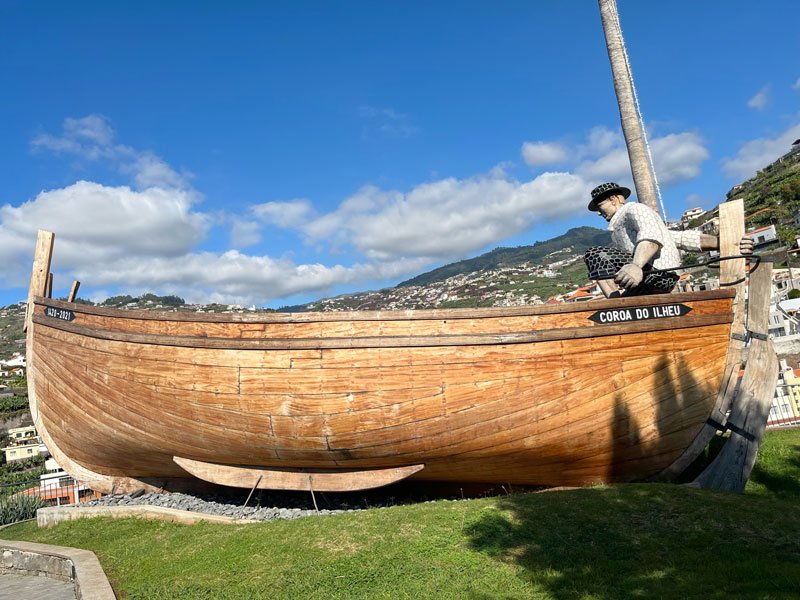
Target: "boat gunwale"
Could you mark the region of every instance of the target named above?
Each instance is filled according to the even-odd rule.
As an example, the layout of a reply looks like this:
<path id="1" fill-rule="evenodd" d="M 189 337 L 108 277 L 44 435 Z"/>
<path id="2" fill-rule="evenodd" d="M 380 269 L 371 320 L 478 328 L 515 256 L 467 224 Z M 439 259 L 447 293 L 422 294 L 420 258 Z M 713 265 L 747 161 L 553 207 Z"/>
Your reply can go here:
<path id="1" fill-rule="evenodd" d="M 544 329 L 535 331 L 504 333 L 455 334 L 404 336 L 365 336 L 310 338 L 234 338 L 148 334 L 89 327 L 34 314 L 33 321 L 36 325 L 55 329 L 81 336 L 104 340 L 138 344 L 227 350 L 305 350 L 369 348 L 469 346 L 533 343 L 652 332 L 730 324 L 733 316 L 731 311 L 713 314 L 587 326 Z"/>
<path id="2" fill-rule="evenodd" d="M 38 296 L 32 299 L 36 306 L 49 306 L 70 310 L 76 313 L 133 320 L 147 320 L 185 322 L 231 323 L 300 323 L 370 321 L 433 320 L 452 320 L 546 315 L 623 308 L 716 300 L 735 297 L 735 289 L 720 288 L 715 290 L 614 298 L 552 305 L 541 304 L 509 307 L 462 308 L 442 309 L 415 309 L 372 311 L 344 311 L 289 313 L 262 313 L 254 314 L 232 313 L 202 313 L 177 311 L 135 310 L 99 307 Z"/>

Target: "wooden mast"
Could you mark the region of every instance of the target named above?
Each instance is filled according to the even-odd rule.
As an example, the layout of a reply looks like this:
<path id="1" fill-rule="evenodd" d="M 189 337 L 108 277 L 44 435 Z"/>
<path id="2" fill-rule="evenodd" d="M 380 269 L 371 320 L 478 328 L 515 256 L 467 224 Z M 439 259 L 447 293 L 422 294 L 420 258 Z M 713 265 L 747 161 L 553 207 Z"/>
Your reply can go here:
<path id="1" fill-rule="evenodd" d="M 640 121 L 635 101 L 632 75 L 628 64 L 617 11 L 616 0 L 599 0 L 600 11 L 619 109 L 622 127 L 625 139 L 638 200 L 658 213 L 657 197 L 652 165 L 648 154 L 644 132 L 644 125 Z"/>

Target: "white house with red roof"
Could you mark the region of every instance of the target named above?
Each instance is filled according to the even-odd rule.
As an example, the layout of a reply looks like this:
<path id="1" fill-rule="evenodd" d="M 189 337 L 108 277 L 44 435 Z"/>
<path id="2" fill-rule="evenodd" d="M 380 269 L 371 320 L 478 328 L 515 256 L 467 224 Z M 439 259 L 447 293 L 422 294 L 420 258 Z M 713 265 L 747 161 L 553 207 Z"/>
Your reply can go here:
<path id="1" fill-rule="evenodd" d="M 755 246 L 762 245 L 774 241 L 778 239 L 777 232 L 774 224 L 768 226 L 755 229 L 747 232 L 752 238 Z"/>

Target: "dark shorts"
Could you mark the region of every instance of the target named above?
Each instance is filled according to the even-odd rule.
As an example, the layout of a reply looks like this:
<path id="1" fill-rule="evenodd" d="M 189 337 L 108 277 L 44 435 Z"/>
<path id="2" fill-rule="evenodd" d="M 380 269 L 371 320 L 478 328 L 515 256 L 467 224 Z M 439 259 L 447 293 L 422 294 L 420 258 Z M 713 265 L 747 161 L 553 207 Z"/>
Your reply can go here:
<path id="1" fill-rule="evenodd" d="M 613 247 L 590 247 L 583 256 L 589 272 L 589 278 L 595 280 L 612 278 L 623 266 L 632 262 L 633 258 L 631 254 Z M 641 284 L 635 288 L 625 291 L 625 295 L 644 295 L 670 293 L 679 279 L 678 275 L 674 272 L 666 272 L 664 273 L 646 274 Z"/>

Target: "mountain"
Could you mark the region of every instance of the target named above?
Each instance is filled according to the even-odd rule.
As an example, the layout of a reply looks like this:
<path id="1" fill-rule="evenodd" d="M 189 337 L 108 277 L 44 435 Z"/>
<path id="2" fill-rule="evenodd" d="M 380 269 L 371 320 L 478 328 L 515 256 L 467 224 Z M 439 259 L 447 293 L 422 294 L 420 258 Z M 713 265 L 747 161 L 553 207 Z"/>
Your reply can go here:
<path id="1" fill-rule="evenodd" d="M 579 227 L 546 241 L 537 242 L 533 245 L 510 248 L 500 247 L 477 257 L 452 263 L 417 276 L 394 287 L 376 291 L 349 294 L 324 299 L 304 305 L 281 308 L 286 312 L 360 310 L 387 310 L 521 305 L 544 302 L 551 296 L 564 294 L 588 282 L 586 268 L 582 259 L 585 250 L 593 245 L 610 245 L 610 232 L 590 227 Z"/>
<path id="2" fill-rule="evenodd" d="M 727 199 L 744 198 L 748 227 L 766 226 L 774 223 L 782 242 L 793 247 L 800 230 L 798 226 L 798 211 L 800 211 L 800 140 L 797 140 L 790 151 L 763 169 L 753 178 L 735 186 L 728 192 Z"/>
<path id="3" fill-rule="evenodd" d="M 7 359 L 15 352 L 24 352 L 25 344 L 25 336 L 23 329 L 26 306 L 24 302 L 18 303 L 0 308 L 0 361 Z"/>
<path id="4" fill-rule="evenodd" d="M 546 241 L 537 242 L 531 246 L 521 246 L 513 248 L 500 247 L 477 257 L 452 263 L 417 276 L 401 283 L 396 287 L 419 286 L 442 281 L 453 276 L 477 271 L 495 269 L 527 262 L 538 264 L 548 255 L 566 248 L 571 248 L 577 253 L 583 254 L 588 247 L 595 246 L 604 246 L 610 244 L 610 232 L 590 227 L 579 227 L 571 229 L 564 234 Z"/>
<path id="5" fill-rule="evenodd" d="M 800 140 L 798 140 L 788 152 L 760 171 L 751 179 L 733 186 L 726 194 L 727 200 L 744 199 L 746 230 L 774 225 L 781 244 L 787 248 L 797 248 L 796 240 L 800 234 Z M 687 228 L 697 228 L 718 214 L 717 207 L 688 222 Z"/>

